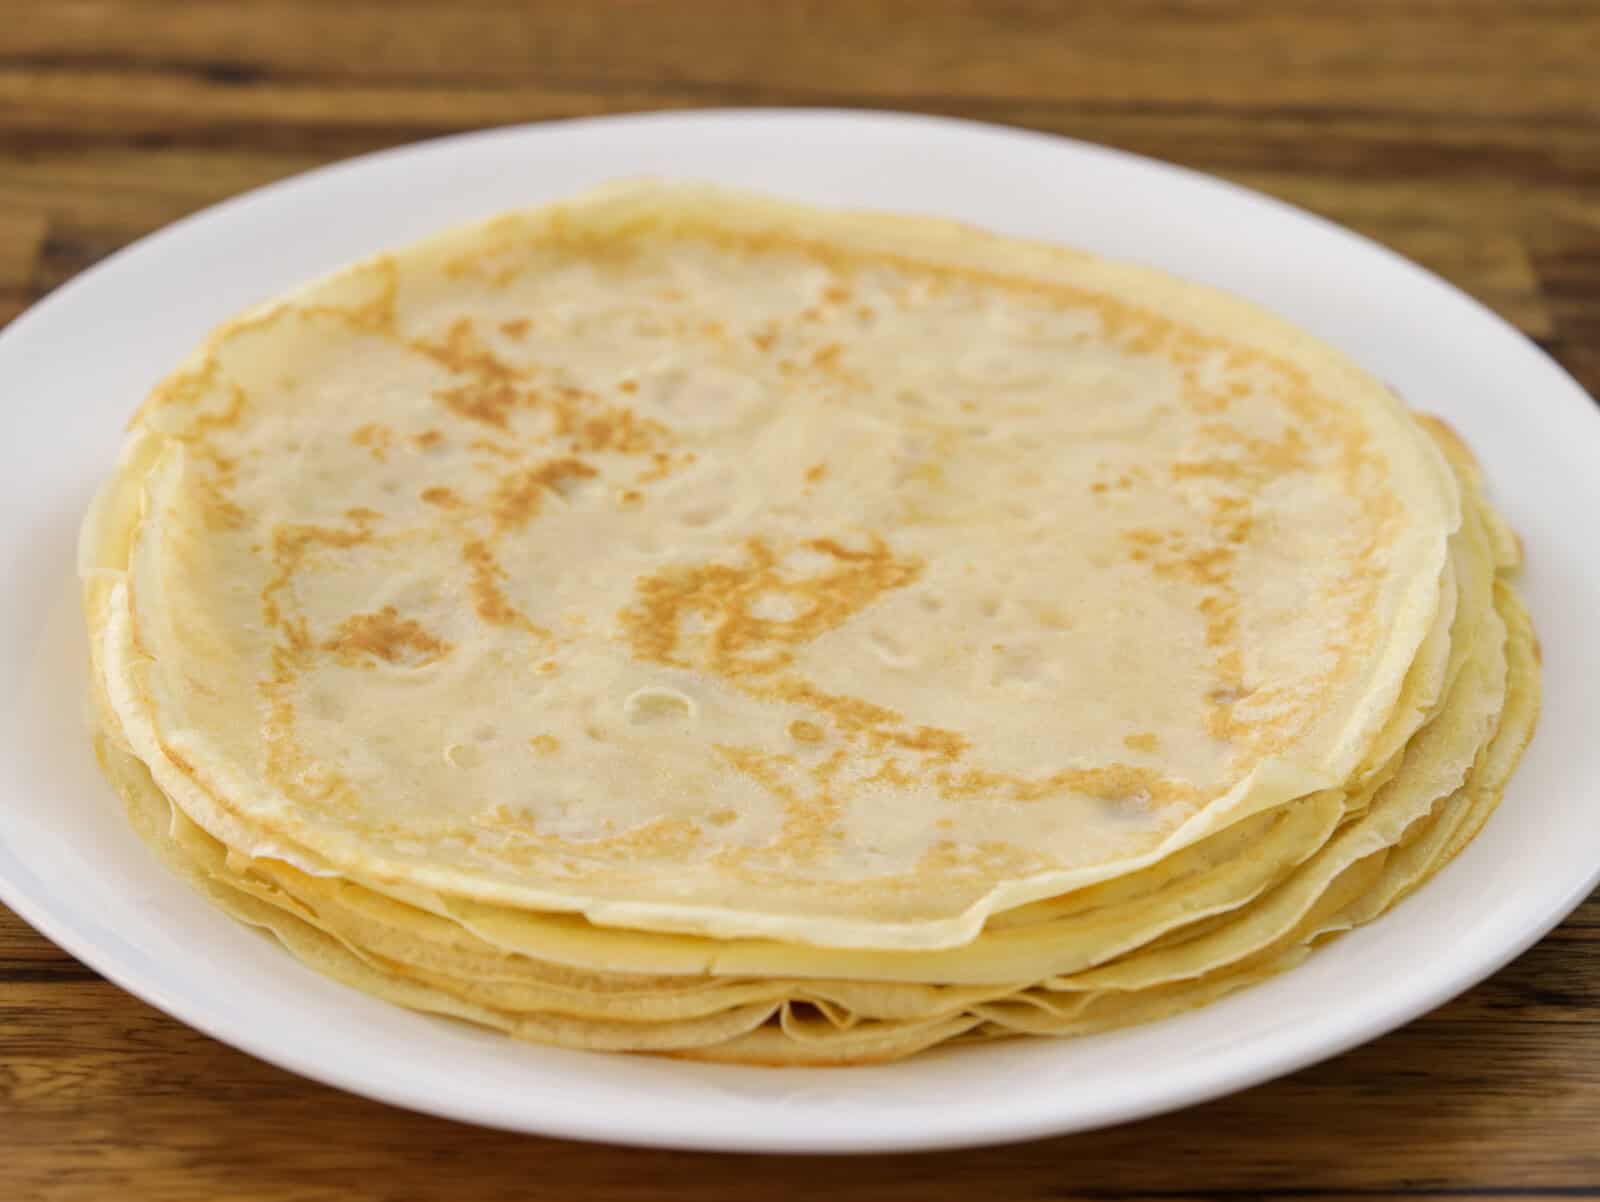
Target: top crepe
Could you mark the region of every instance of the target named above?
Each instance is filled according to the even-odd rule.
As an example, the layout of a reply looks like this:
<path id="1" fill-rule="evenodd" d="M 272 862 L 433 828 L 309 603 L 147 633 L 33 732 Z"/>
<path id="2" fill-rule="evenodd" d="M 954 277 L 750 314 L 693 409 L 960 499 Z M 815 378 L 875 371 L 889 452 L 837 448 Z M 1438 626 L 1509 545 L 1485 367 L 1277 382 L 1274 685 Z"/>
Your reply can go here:
<path id="1" fill-rule="evenodd" d="M 163 791 L 228 846 L 305 869 L 649 930 L 769 937 L 826 947 L 940 948 L 972 940 L 988 915 L 1135 871 L 1261 810 L 1325 788 L 1355 788 L 1389 754 L 1402 686 L 1439 614 L 1459 489 L 1436 449 L 1385 388 L 1327 347 L 1243 302 L 1160 274 L 937 222 L 821 211 L 702 188 L 635 185 L 453 232 L 346 270 L 224 326 L 146 405 L 86 532 L 87 567 L 127 574 L 101 601 L 131 632 L 102 666 L 106 699 Z"/>

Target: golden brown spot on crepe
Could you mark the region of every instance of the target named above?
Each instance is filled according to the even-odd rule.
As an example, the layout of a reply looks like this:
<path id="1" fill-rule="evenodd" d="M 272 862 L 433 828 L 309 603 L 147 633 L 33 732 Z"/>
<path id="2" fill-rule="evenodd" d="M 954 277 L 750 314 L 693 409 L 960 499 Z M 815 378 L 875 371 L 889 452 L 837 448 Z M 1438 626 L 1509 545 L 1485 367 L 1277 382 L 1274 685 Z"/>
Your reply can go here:
<path id="1" fill-rule="evenodd" d="M 671 455 L 664 451 L 657 451 L 651 454 L 651 466 L 637 477 L 636 484 L 647 484 L 657 482 L 670 474 L 673 468 L 673 460 Z M 693 462 L 692 457 L 686 457 L 685 462 Z"/>
<path id="2" fill-rule="evenodd" d="M 509 383 L 499 380 L 473 382 L 455 387 L 436 391 L 434 395 L 456 415 L 504 430 L 509 428 L 509 415 L 524 403 L 523 394 Z"/>
<path id="3" fill-rule="evenodd" d="M 521 378 L 525 373 L 511 366 L 497 356 L 477 335 L 473 321 L 466 317 L 459 317 L 451 324 L 443 341 L 431 341 L 424 339 L 413 339 L 409 344 L 412 349 L 426 356 L 455 373 L 475 376 L 488 380 L 508 381 Z"/>
<path id="4" fill-rule="evenodd" d="M 312 641 L 308 622 L 303 616 L 285 621 L 282 627 L 286 647 L 296 658 L 304 658 L 311 651 Z"/>
<path id="5" fill-rule="evenodd" d="M 1080 792 L 1106 801 L 1136 799 L 1165 803 L 1199 801 L 1199 792 L 1187 783 L 1170 779 L 1153 770 L 1125 764 L 1115 763 L 1094 768 L 1066 769 L 1032 780 L 1010 774 L 970 768 L 959 773 L 946 770 L 940 772 L 937 779 L 947 797 L 957 800 L 985 798 L 999 798 L 1022 802 L 1035 802 L 1066 791 Z"/>
<path id="6" fill-rule="evenodd" d="M 623 490 L 619 495 L 619 502 L 624 505 L 634 505 L 639 503 L 642 499 L 643 495 L 641 491 L 637 489 L 632 488 Z"/>
<path id="7" fill-rule="evenodd" d="M 473 440 L 469 445 L 469 449 L 486 452 L 508 460 L 520 459 L 523 453 L 516 448 L 497 443 L 488 439 Z"/>
<path id="8" fill-rule="evenodd" d="M 459 416 L 501 429 L 507 429 L 510 413 L 529 401 L 515 385 L 529 373 L 513 367 L 494 354 L 477 335 L 470 319 L 463 317 L 453 322 L 442 342 L 415 338 L 408 343 L 411 349 L 430 358 L 455 374 L 471 378 L 459 385 L 435 391 L 434 396 Z"/>
<path id="9" fill-rule="evenodd" d="M 243 510 L 227 497 L 225 489 L 233 483 L 231 469 L 225 472 L 219 467 L 218 474 L 199 483 L 205 521 L 208 527 L 214 530 L 236 530 L 244 526 L 245 516 Z M 218 456 L 216 463 L 230 465 L 232 461 Z"/>
<path id="10" fill-rule="evenodd" d="M 340 662 L 348 666 L 372 667 L 372 659 L 390 664 L 419 667 L 436 661 L 450 652 L 451 644 L 429 632 L 415 620 L 402 617 L 392 604 L 376 612 L 357 613 L 346 619 L 322 646 L 324 650 L 334 653 Z"/>
<path id="11" fill-rule="evenodd" d="M 940 840 L 932 845 L 919 859 L 916 870 L 920 874 L 957 874 L 978 873 L 988 876 L 1024 876 L 1050 866 L 1049 861 L 1035 853 L 1010 843 L 988 840 L 973 844 L 959 844 L 949 840 Z"/>
<path id="12" fill-rule="evenodd" d="M 501 581 L 507 579 L 507 575 L 487 544 L 479 540 L 474 540 L 463 546 L 463 558 L 470 567 L 472 575 L 470 585 L 476 612 L 481 619 L 489 624 L 517 629 L 548 639 L 549 632 L 531 621 L 524 613 L 511 604 L 501 588 Z"/>
<path id="13" fill-rule="evenodd" d="M 1309 467 L 1309 445 L 1297 428 L 1289 427 L 1279 440 L 1272 440 L 1243 434 L 1235 428 L 1219 422 L 1201 428 L 1204 436 L 1239 450 L 1237 458 L 1221 455 L 1201 460 L 1180 460 L 1171 464 L 1172 477 L 1178 480 L 1206 476 L 1227 480 L 1265 482 Z"/>
<path id="14" fill-rule="evenodd" d="M 607 404 L 591 391 L 573 388 L 562 388 L 546 396 L 534 398 L 535 402 L 552 414 L 554 436 L 572 440 L 571 450 L 589 453 L 608 451 L 633 455 L 655 452 L 672 442 L 671 432 L 666 426 L 652 419 L 640 418 L 632 409 Z"/>
<path id="15" fill-rule="evenodd" d="M 577 444 L 580 449 L 592 452 L 615 450 L 622 453 L 640 453 L 651 448 L 665 432 L 665 428 L 654 422 L 639 419 L 630 409 L 614 409 L 601 414 L 583 419 L 578 429 Z"/>
<path id="16" fill-rule="evenodd" d="M 777 554 L 765 540 L 753 537 L 745 545 L 745 562 L 674 565 L 636 582 L 637 603 L 618 616 L 638 658 L 690 667 L 680 650 L 682 619 L 697 613 L 708 625 L 696 658 L 706 659 L 711 670 L 730 677 L 769 673 L 793 660 L 793 648 L 807 643 L 869 605 L 884 592 L 910 583 L 922 572 L 921 560 L 895 557 L 883 539 L 873 536 L 867 549 L 852 550 L 831 539 L 812 539 L 799 545 L 832 557 L 834 566 L 808 577 L 790 577 L 779 568 Z M 788 595 L 804 603 L 795 617 L 782 620 L 758 618 L 749 612 L 757 597 L 769 593 Z"/>
<path id="17" fill-rule="evenodd" d="M 619 391 L 631 395 L 637 393 L 639 386 L 638 381 L 633 379 L 626 379 L 618 385 Z"/>
<path id="18" fill-rule="evenodd" d="M 844 304 L 850 301 L 853 294 L 849 288 L 841 284 L 830 284 L 823 289 L 822 295 L 824 300 L 833 304 Z"/>
<path id="19" fill-rule="evenodd" d="M 763 352 L 770 351 L 777 341 L 777 327 L 771 323 L 752 332 L 749 337 L 757 349 Z"/>
<path id="20" fill-rule="evenodd" d="M 355 530 L 300 523 L 283 524 L 272 530 L 271 555 L 278 570 L 262 591 L 261 598 L 265 620 L 269 625 L 278 626 L 283 617 L 276 596 L 289 582 L 306 554 L 316 548 L 345 549 L 366 543 L 374 537 L 369 525 L 375 516 L 371 510 L 351 510 Z"/>
<path id="21" fill-rule="evenodd" d="M 881 784 L 896 788 L 909 788 L 916 784 L 917 778 L 903 768 L 900 760 L 890 757 L 882 760 L 877 769 L 867 780 L 872 783 Z M 945 819 L 945 826 L 954 826 L 953 822 Z"/>
<path id="22" fill-rule="evenodd" d="M 596 477 L 596 470 L 580 459 L 565 457 L 551 460 L 502 480 L 491 501 L 490 506 L 498 530 L 520 529 L 538 513 L 547 492 L 559 491 L 567 482 Z"/>
<path id="23" fill-rule="evenodd" d="M 797 648 L 847 620 L 885 592 L 911 583 L 921 573 L 921 561 L 897 558 L 876 535 L 865 548 L 850 548 L 830 538 L 810 539 L 799 546 L 830 557 L 831 566 L 797 579 L 781 570 L 777 553 L 761 539 L 749 540 L 742 564 L 678 565 L 636 583 L 638 602 L 618 616 L 638 658 L 686 667 L 699 665 L 726 677 L 750 695 L 802 705 L 828 718 L 842 735 L 876 754 L 907 750 L 933 763 L 952 762 L 966 752 L 969 742 L 957 732 L 924 725 L 908 727 L 898 711 L 858 698 L 829 693 L 797 675 L 776 675 L 792 663 Z M 794 617 L 780 620 L 753 617 L 750 610 L 757 599 L 774 593 L 797 600 Z M 706 627 L 685 649 L 683 620 L 694 613 Z M 802 719 L 787 727 L 791 736 L 802 742 L 822 728 Z"/>
<path id="24" fill-rule="evenodd" d="M 839 356 L 841 352 L 841 346 L 837 343 L 830 343 L 814 352 L 812 360 L 813 365 L 826 370 L 836 367 Z"/>
<path id="25" fill-rule="evenodd" d="M 350 439 L 356 445 L 366 448 L 375 460 L 380 463 L 387 463 L 389 450 L 393 441 L 393 432 L 387 427 L 377 423 L 367 423 L 355 430 Z"/>
<path id="26" fill-rule="evenodd" d="M 781 700 L 810 707 L 828 716 L 844 735 L 861 738 L 875 750 L 881 751 L 891 747 L 918 753 L 939 761 L 955 761 L 968 749 L 968 740 L 957 732 L 924 725 L 906 729 L 903 715 L 897 711 L 859 698 L 830 694 L 800 677 L 783 677 L 772 684 L 767 692 Z"/>
<path id="27" fill-rule="evenodd" d="M 805 473 L 805 478 L 808 483 L 814 484 L 820 481 L 826 473 L 826 463 L 819 462 L 808 468 Z"/>
<path id="28" fill-rule="evenodd" d="M 248 404 L 248 396 L 243 388 L 231 384 L 228 395 L 228 402 L 225 408 L 217 412 L 202 411 L 196 414 L 182 431 L 173 436 L 187 443 L 203 443 L 207 437 L 217 432 L 238 427 Z M 215 378 L 207 373 L 202 373 L 193 381 L 196 387 L 203 385 L 209 387 Z M 199 397 L 184 397 L 188 403 L 194 403 Z M 182 389 L 175 395 L 183 395 Z"/>
<path id="29" fill-rule="evenodd" d="M 528 333 L 532 324 L 529 318 L 523 317 L 501 322 L 499 328 L 502 333 L 509 337 L 516 339 L 521 339 Z"/>
<path id="30" fill-rule="evenodd" d="M 210 439 L 215 433 L 239 426 L 249 400 L 244 390 L 235 385 L 229 388 L 227 406 L 218 412 L 203 411 L 196 413 L 183 429 L 171 435 L 203 469 L 196 483 L 206 524 L 212 530 L 235 530 L 244 526 L 245 514 L 229 495 L 237 482 L 237 460 L 221 451 Z M 158 404 L 179 403 L 188 405 L 197 404 L 204 394 L 216 386 L 216 370 L 208 357 L 206 367 L 182 377 L 152 394 L 152 402 Z"/>
<path id="31" fill-rule="evenodd" d="M 822 741 L 824 734 L 823 729 L 815 723 L 802 719 L 797 719 L 790 722 L 785 730 L 788 736 L 798 742 L 815 743 Z"/>
<path id="32" fill-rule="evenodd" d="M 1156 734 L 1149 732 L 1137 732 L 1124 737 L 1124 743 L 1129 749 L 1142 752 L 1153 753 L 1159 750 L 1159 739 Z"/>
<path id="33" fill-rule="evenodd" d="M 430 429 L 413 436 L 411 440 L 414 446 L 421 450 L 430 450 L 442 444 L 445 436 L 438 429 Z"/>
<path id="34" fill-rule="evenodd" d="M 548 734 L 541 734 L 531 737 L 528 741 L 533 750 L 542 755 L 552 754 L 560 749 L 560 741 L 556 736 Z"/>
<path id="35" fill-rule="evenodd" d="M 442 508 L 452 509 L 461 507 L 464 503 L 461 497 L 450 488 L 441 486 L 432 486 L 423 490 L 419 498 L 429 504 Z"/>
<path id="36" fill-rule="evenodd" d="M 821 852 L 827 839 L 836 832 L 844 807 L 832 788 L 832 782 L 848 758 L 848 752 L 840 748 L 823 763 L 801 770 L 792 756 L 718 744 L 713 748 L 730 767 L 757 782 L 782 805 L 783 818 L 776 848 L 792 860 L 805 861 Z M 811 788 L 802 792 L 801 776 Z"/>

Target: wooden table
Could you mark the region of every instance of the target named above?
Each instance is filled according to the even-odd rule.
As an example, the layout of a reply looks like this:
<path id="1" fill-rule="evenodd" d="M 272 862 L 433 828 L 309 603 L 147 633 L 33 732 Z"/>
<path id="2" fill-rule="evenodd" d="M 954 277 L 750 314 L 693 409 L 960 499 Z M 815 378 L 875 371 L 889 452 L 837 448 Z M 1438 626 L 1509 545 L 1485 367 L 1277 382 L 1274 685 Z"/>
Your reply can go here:
<path id="1" fill-rule="evenodd" d="M 726 104 L 876 106 L 952 114 L 1049 130 L 1178 161 L 1270 192 L 1376 236 L 1493 305 L 1600 394 L 1600 3 L 1493 0 L 1249 0 L 1112 4 L 697 1 L 690 3 L 162 3 L 0 0 L 0 321 L 132 238 L 238 191 L 361 151 L 468 128 L 589 113 Z M 1600 1197 L 1600 898 L 1592 898 L 1563 927 L 1493 980 L 1396 1034 L 1290 1078 L 1188 1112 L 1099 1133 L 997 1150 L 814 1162 L 633 1151 L 506 1136 L 401 1112 L 294 1078 L 190 1031 L 110 986 L 0 909 L 0 1199 L 426 1198 L 833 1199 L 1308 1197 Z"/>

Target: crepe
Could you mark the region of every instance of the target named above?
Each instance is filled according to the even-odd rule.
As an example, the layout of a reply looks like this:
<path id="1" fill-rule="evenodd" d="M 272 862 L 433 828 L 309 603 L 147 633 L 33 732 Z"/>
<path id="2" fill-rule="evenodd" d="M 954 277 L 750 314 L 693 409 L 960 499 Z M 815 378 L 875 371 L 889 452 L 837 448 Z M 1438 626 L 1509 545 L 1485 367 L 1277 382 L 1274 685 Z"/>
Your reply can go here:
<path id="1" fill-rule="evenodd" d="M 357 265 L 225 325 L 146 401 L 80 541 L 101 759 L 147 838 L 215 901 L 319 968 L 370 992 L 549 1043 L 776 1062 L 840 1063 L 892 1058 L 950 1039 L 1094 1029 L 1190 1006 L 1295 962 L 1317 938 L 1377 914 L 1460 848 L 1497 800 L 1538 709 L 1531 637 L 1507 579 L 1519 555 L 1464 446 L 1325 345 L 1241 301 L 1157 273 L 925 219 L 837 213 L 696 187 L 642 184 L 495 219 Z"/>

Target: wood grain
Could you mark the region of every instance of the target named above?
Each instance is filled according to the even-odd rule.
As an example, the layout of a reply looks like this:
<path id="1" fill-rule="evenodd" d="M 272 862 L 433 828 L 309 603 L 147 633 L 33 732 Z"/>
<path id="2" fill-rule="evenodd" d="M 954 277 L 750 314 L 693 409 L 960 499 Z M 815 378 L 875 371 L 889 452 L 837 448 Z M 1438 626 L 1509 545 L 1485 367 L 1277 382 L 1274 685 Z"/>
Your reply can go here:
<path id="1" fill-rule="evenodd" d="M 620 111 L 738 104 L 875 106 L 981 118 L 1113 144 L 1238 180 L 1357 228 L 1434 269 L 1503 314 L 1600 393 L 1600 3 L 1572 0 L 1143 0 L 1115 5 L 966 0 L 696 0 L 527 4 L 503 2 L 0 0 L 0 322 L 129 240 L 234 193 L 353 153 L 484 125 Z M 1494 979 L 1404 1030 L 1295 1076 L 1187 1112 L 1103 1132 L 1011 1148 L 919 1156 L 798 1161 L 633 1151 L 513 1137 L 405 1113 L 301 1081 L 184 1028 L 117 990 L 0 910 L 0 1200 L 462 1198 L 732 1199 L 1187 1198 L 1600 1198 L 1600 898 L 1592 898 L 1566 924 Z"/>

